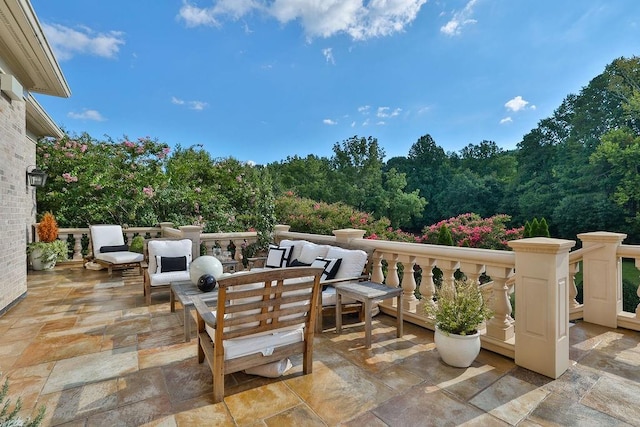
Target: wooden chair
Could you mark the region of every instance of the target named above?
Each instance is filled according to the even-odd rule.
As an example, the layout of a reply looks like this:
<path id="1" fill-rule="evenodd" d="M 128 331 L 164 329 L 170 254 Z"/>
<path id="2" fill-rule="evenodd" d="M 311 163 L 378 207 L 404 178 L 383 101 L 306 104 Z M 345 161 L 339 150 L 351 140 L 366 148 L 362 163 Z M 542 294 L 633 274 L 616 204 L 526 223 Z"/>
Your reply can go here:
<path id="1" fill-rule="evenodd" d="M 218 299 L 215 311 L 197 296 L 193 297 L 197 315 L 198 335 L 198 360 L 200 364 L 206 359 L 212 371 L 214 403 L 224 399 L 224 375 L 281 360 L 295 354 L 303 353 L 303 374 L 312 373 L 312 356 L 317 304 L 319 300 L 321 268 L 309 267 L 290 267 L 271 269 L 255 272 L 241 272 L 218 279 Z"/>
<path id="2" fill-rule="evenodd" d="M 90 238 L 92 243 L 93 257 L 94 262 L 107 268 L 110 277 L 114 268 L 123 268 L 138 267 L 141 275 L 143 270 L 144 254 L 129 251 L 128 245 L 125 245 L 123 231 L 121 225 L 90 225 Z"/>
<path id="3" fill-rule="evenodd" d="M 144 270 L 144 281 L 143 281 L 145 301 L 148 306 L 151 302 L 151 294 L 152 290 L 169 290 L 171 282 L 190 280 L 189 271 L 189 266 L 192 260 L 192 250 L 193 242 L 189 239 L 158 238 L 149 240 L 145 245 L 148 260 L 146 268 Z"/>

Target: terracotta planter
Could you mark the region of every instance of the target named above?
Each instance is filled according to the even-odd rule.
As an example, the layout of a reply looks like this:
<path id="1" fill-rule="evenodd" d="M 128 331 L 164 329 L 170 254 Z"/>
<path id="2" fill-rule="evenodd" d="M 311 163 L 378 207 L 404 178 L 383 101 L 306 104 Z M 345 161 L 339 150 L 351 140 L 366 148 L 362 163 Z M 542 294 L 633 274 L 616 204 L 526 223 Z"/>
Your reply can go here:
<path id="1" fill-rule="evenodd" d="M 469 367 L 479 354 L 481 346 L 479 333 L 464 336 L 452 334 L 447 334 L 441 331 L 437 327 L 434 336 L 436 347 L 443 361 L 450 366 L 464 368 Z"/>

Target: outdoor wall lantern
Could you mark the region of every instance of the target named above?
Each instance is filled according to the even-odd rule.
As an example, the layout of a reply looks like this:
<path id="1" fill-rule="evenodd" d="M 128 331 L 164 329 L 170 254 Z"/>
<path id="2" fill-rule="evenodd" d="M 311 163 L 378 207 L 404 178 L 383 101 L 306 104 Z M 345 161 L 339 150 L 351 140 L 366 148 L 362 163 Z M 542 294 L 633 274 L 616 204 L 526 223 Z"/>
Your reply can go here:
<path id="1" fill-rule="evenodd" d="M 30 166 L 28 166 L 26 176 L 27 174 L 28 185 L 35 187 L 42 187 L 45 185 L 47 177 L 47 173 L 33 165 L 33 170 L 29 171 Z"/>

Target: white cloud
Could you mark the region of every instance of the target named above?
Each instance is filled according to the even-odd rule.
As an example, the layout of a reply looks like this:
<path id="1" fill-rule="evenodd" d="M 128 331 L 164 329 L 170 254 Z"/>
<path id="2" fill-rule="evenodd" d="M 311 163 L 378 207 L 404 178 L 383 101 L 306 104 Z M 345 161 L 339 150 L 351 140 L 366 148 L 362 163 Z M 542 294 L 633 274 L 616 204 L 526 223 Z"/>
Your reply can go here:
<path id="1" fill-rule="evenodd" d="M 171 101 L 172 104 L 179 105 L 185 105 L 190 109 L 198 111 L 200 111 L 204 109 L 208 106 L 208 102 L 193 100 L 195 101 L 187 101 L 177 98 L 174 96 L 172 96 Z"/>
<path id="2" fill-rule="evenodd" d="M 94 110 L 86 109 L 79 113 L 74 112 L 70 112 L 66 115 L 73 119 L 85 120 L 98 121 L 104 121 L 106 120 L 98 111 Z"/>
<path id="3" fill-rule="evenodd" d="M 337 122 L 331 119 L 324 119 L 323 122 L 324 124 L 331 125 L 336 125 L 337 123 Z"/>
<path id="4" fill-rule="evenodd" d="M 322 50 L 322 52 L 327 62 L 328 62 L 335 65 L 335 61 L 332 52 L 332 48 L 326 48 Z"/>
<path id="5" fill-rule="evenodd" d="M 505 103 L 504 106 L 509 110 L 515 112 L 525 109 L 529 102 L 523 99 L 522 96 L 517 96 Z M 533 106 L 533 109 L 535 109 L 535 106 Z"/>
<path id="6" fill-rule="evenodd" d="M 199 101 L 189 101 L 188 106 L 189 104 L 189 108 L 195 110 L 200 111 L 207 107 L 208 105 L 208 103 L 207 102 Z"/>
<path id="7" fill-rule="evenodd" d="M 377 112 L 377 117 L 382 118 L 394 117 L 399 115 L 402 110 L 401 108 L 397 108 L 392 111 L 391 112 L 390 107 L 378 107 Z"/>
<path id="8" fill-rule="evenodd" d="M 440 28 L 441 32 L 449 36 L 453 36 L 460 35 L 464 27 L 470 24 L 473 24 L 477 22 L 475 19 L 472 19 L 473 12 L 473 8 L 477 0 L 470 0 L 463 9 L 454 13 L 450 21 Z"/>
<path id="9" fill-rule="evenodd" d="M 356 122 L 354 121 L 352 121 L 351 126 L 353 129 L 356 125 Z"/>
<path id="10" fill-rule="evenodd" d="M 70 59 L 75 55 L 80 54 L 88 54 L 108 58 L 115 58 L 119 52 L 120 46 L 125 44 L 123 37 L 124 33 L 116 31 L 111 31 L 107 33 L 96 33 L 89 28 L 85 27 L 74 29 L 56 24 L 42 24 L 43 29 L 50 44 L 55 53 L 58 60 L 62 61 Z"/>
<path id="11" fill-rule="evenodd" d="M 308 39 L 319 37 L 327 38 L 340 33 L 348 34 L 353 40 L 364 40 L 369 38 L 387 36 L 401 31 L 414 20 L 426 0 L 371 0 L 366 4 L 361 0 L 274 0 L 269 2 L 262 0 L 217 0 L 211 7 L 201 8 L 184 1 L 177 18 L 184 20 L 188 28 L 203 25 L 218 26 L 223 17 L 228 16 L 234 19 L 238 19 L 254 11 L 262 12 L 273 17 L 283 24 L 293 21 L 299 21 Z"/>
<path id="12" fill-rule="evenodd" d="M 502 124 L 510 123 L 513 122 L 512 118 L 510 117 L 506 117 L 502 119 L 501 119 L 499 123 Z"/>
<path id="13" fill-rule="evenodd" d="M 370 108 L 370 106 L 369 105 L 366 105 L 358 107 L 358 112 L 359 112 L 365 115 L 369 114 Z"/>

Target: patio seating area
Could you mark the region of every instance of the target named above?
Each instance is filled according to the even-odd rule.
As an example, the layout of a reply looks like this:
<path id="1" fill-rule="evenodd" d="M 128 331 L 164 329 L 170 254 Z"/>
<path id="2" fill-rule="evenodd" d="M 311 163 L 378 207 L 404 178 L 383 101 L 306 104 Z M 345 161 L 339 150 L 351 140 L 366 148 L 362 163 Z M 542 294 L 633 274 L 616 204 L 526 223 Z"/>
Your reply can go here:
<path id="1" fill-rule="evenodd" d="M 225 397 L 222 403 L 213 404 L 211 372 L 206 364 L 198 364 L 195 338 L 184 343 L 181 309 L 171 313 L 168 293 L 154 293 L 148 306 L 142 291 L 142 278 L 136 269 L 114 272 L 111 278 L 106 271 L 90 271 L 69 263 L 49 272 L 29 272 L 27 297 L 0 317 L 0 372 L 9 378 L 9 397 L 23 399 L 23 417 L 33 414 L 39 405 L 46 405 L 45 425 L 101 426 L 108 425 L 220 425 L 312 426 L 533 425 L 640 425 L 640 333 L 624 329 L 613 330 L 580 321 L 570 328 L 570 367 L 557 381 L 516 366 L 513 360 L 483 349 L 470 369 L 451 368 L 442 363 L 433 342 L 433 331 L 405 322 L 403 337 L 397 338 L 396 319 L 383 313 L 373 318 L 371 349 L 364 348 L 364 325 L 345 315 L 342 333 L 336 335 L 332 317 L 325 317 L 325 331 L 315 337 L 312 374 L 302 376 L 302 357 L 292 358 L 293 368 L 277 380 L 237 373 L 225 377 Z"/>

